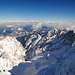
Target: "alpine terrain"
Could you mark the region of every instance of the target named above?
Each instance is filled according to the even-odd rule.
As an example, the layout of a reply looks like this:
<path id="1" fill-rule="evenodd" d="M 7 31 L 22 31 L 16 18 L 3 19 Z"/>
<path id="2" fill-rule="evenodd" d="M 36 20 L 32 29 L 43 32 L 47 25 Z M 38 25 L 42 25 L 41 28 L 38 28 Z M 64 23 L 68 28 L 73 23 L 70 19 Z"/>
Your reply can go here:
<path id="1" fill-rule="evenodd" d="M 9 26 L 8 24 L 3 26 L 4 25 L 0 26 L 0 75 L 75 75 L 75 34 L 73 29 L 71 28 L 59 28 L 57 27 L 55 28 L 51 26 L 53 24 L 57 25 L 59 23 L 49 23 L 49 24 L 45 23 L 32 22 L 28 23 L 24 22 L 25 26 L 23 25 L 11 25 Z M 42 27 L 37 27 L 38 25 Z M 47 26 L 45 25 L 42 24 L 47 24 Z M 48 25 L 51 24 L 51 25 L 50 26 Z M 36 28 L 35 26 L 36 24 Z"/>

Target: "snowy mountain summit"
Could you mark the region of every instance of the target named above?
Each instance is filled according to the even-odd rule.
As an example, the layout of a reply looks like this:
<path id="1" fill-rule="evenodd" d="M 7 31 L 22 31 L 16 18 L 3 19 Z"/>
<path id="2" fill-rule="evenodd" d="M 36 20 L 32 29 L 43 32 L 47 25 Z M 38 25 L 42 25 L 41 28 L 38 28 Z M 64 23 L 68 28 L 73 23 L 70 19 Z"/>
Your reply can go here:
<path id="1" fill-rule="evenodd" d="M 54 28 L 50 30 L 48 29 L 49 30 L 44 30 L 36 31 L 30 34 L 24 35 L 26 36 L 16 37 L 18 38 L 8 36 L 4 39 L 0 41 L 0 61 L 1 59 L 0 64 L 1 62 L 0 67 L 1 74 L 2 72 L 4 73 L 8 72 L 9 73 L 10 71 L 11 75 L 75 75 L 75 62 L 74 64 L 75 60 L 75 34 L 73 30 L 71 30 L 68 28 L 61 30 L 59 30 L 55 28 Z"/>

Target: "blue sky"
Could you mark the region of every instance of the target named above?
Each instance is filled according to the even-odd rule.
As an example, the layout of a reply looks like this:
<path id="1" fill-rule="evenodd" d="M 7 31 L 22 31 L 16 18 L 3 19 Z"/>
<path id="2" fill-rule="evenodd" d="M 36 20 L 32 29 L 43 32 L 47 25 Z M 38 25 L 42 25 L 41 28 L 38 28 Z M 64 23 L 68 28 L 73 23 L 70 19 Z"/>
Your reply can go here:
<path id="1" fill-rule="evenodd" d="M 65 21 L 69 20 L 71 21 L 75 21 L 75 0 L 0 0 L 0 21 L 33 21 L 31 20 L 40 21 Z"/>

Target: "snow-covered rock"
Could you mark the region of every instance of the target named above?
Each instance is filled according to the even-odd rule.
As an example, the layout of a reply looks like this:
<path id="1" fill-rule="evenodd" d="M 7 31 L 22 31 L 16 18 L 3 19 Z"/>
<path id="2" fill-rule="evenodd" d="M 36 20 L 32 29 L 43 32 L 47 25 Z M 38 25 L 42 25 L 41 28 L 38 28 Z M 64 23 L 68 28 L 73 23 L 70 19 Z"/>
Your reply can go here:
<path id="1" fill-rule="evenodd" d="M 25 50 L 22 46 L 20 42 L 17 41 L 15 37 L 7 36 L 6 38 L 0 41 L 0 71 L 2 72 L 3 71 L 7 71 L 11 69 L 12 69 L 12 67 L 19 64 L 19 63 L 24 61 L 24 58 Z"/>

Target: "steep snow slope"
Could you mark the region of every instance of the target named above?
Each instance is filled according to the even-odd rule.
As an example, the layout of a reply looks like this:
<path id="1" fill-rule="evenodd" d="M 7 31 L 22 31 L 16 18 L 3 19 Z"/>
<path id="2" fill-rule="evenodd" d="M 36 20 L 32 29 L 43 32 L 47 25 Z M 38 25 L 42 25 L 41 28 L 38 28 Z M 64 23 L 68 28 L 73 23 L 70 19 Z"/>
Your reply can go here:
<path id="1" fill-rule="evenodd" d="M 68 51 L 65 52 L 62 56 L 62 57 L 57 66 L 56 73 L 54 74 L 58 75 L 62 74 L 60 75 L 75 75 L 75 43 L 72 48 L 71 46 L 70 50 L 69 48 Z"/>
<path id="2" fill-rule="evenodd" d="M 13 67 L 13 69 L 9 71 L 13 74 L 11 75 L 74 75 L 75 73 L 75 63 L 74 65 L 75 59 L 74 61 L 75 57 L 75 47 L 74 43 L 75 39 L 75 33 L 71 30 L 66 29 L 60 30 L 58 30 L 55 28 L 49 31 L 45 31 L 43 35 L 43 31 L 42 33 L 37 32 L 37 33 L 26 36 L 25 37 L 17 38 L 20 42 L 21 40 L 21 42 L 26 49 L 27 50 L 26 53 L 26 60 L 31 60 L 29 61 L 24 62 L 26 63 L 21 63 L 17 66 Z M 35 40 L 36 42 L 38 39 L 38 41 L 35 45 Z M 40 38 L 39 40 L 38 38 L 38 34 Z M 28 45 L 27 43 L 28 41 Z M 69 69 L 70 67 L 70 71 Z M 62 72 L 63 70 L 63 74 Z"/>
<path id="3" fill-rule="evenodd" d="M 6 38 L 0 41 L 0 72 L 3 72 L 4 70 L 4 72 L 9 70 L 13 68 L 12 67 L 19 64 L 19 63 L 24 61 L 24 57 L 23 57 L 25 53 L 25 50 L 20 43 L 20 42 L 17 41 L 15 37 L 13 37 L 7 36 Z"/>

